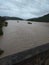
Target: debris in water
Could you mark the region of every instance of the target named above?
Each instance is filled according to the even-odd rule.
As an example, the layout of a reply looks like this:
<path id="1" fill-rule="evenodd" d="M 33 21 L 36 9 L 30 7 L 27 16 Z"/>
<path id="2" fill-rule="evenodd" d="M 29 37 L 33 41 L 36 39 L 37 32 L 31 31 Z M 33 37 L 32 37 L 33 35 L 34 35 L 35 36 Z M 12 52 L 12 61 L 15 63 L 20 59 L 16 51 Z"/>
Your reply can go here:
<path id="1" fill-rule="evenodd" d="M 28 24 L 32 24 L 32 22 L 28 22 Z"/>
<path id="2" fill-rule="evenodd" d="M 0 54 L 1 56 L 4 52 L 4 51 L 0 49 Z"/>
<path id="3" fill-rule="evenodd" d="M 17 20 L 17 23 L 19 23 L 19 20 Z"/>

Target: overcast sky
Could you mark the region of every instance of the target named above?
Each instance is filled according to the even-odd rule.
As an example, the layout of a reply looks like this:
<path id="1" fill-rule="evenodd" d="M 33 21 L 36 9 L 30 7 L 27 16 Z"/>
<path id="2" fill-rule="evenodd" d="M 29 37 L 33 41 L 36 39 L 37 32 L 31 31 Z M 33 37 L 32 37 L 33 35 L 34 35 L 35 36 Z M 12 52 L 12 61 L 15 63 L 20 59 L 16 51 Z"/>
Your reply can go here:
<path id="1" fill-rule="evenodd" d="M 13 16 L 22 18 L 26 19 L 31 18 L 38 17 L 49 13 L 49 0 L 0 0 L 0 16 Z"/>

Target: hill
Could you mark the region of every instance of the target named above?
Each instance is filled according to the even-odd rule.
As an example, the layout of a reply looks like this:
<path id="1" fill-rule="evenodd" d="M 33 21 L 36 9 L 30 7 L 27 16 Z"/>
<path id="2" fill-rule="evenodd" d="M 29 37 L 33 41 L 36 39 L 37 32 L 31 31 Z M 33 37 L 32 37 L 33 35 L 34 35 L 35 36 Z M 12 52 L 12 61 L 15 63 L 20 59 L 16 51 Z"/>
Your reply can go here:
<path id="1" fill-rule="evenodd" d="M 37 18 L 32 18 L 26 20 L 28 21 L 33 21 L 44 22 L 49 22 L 49 14 L 48 14 L 46 15 L 45 15 L 41 17 Z"/>
<path id="2" fill-rule="evenodd" d="M 0 16 L 0 20 L 2 18 L 3 19 L 4 18 L 6 20 L 23 20 L 23 19 L 18 17 L 14 17 L 2 16 L 4 17 Z"/>

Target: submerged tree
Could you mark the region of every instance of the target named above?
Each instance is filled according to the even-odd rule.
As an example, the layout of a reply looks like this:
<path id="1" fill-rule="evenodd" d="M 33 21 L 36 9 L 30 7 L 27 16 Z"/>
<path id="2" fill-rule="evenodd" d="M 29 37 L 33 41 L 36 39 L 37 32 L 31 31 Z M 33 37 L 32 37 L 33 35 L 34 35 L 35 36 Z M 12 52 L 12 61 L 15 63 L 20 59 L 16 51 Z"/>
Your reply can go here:
<path id="1" fill-rule="evenodd" d="M 1 17 L 0 15 L 0 36 L 3 35 L 3 29 L 2 31 L 3 26 L 7 26 L 8 23 L 4 21 L 6 20 L 5 17 Z M 1 56 L 4 52 L 5 51 L 0 48 L 0 54 Z"/>

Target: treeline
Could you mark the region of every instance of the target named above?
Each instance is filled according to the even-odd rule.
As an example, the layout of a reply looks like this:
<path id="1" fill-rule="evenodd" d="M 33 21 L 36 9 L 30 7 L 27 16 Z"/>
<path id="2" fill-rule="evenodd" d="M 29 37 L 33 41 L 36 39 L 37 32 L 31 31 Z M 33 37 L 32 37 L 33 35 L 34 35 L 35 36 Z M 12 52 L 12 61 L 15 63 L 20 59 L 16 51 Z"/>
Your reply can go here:
<path id="1" fill-rule="evenodd" d="M 32 21 L 43 22 L 49 22 L 49 14 L 43 16 L 42 17 L 34 18 L 27 19 L 27 21 Z"/>
<path id="2" fill-rule="evenodd" d="M 0 23 L 5 21 L 6 20 L 5 17 L 1 17 L 0 15 Z"/>
<path id="3" fill-rule="evenodd" d="M 1 19 L 4 20 L 2 19 L 7 20 L 24 20 L 18 17 L 14 17 L 2 16 L 4 17 L 0 16 L 0 21 Z"/>

